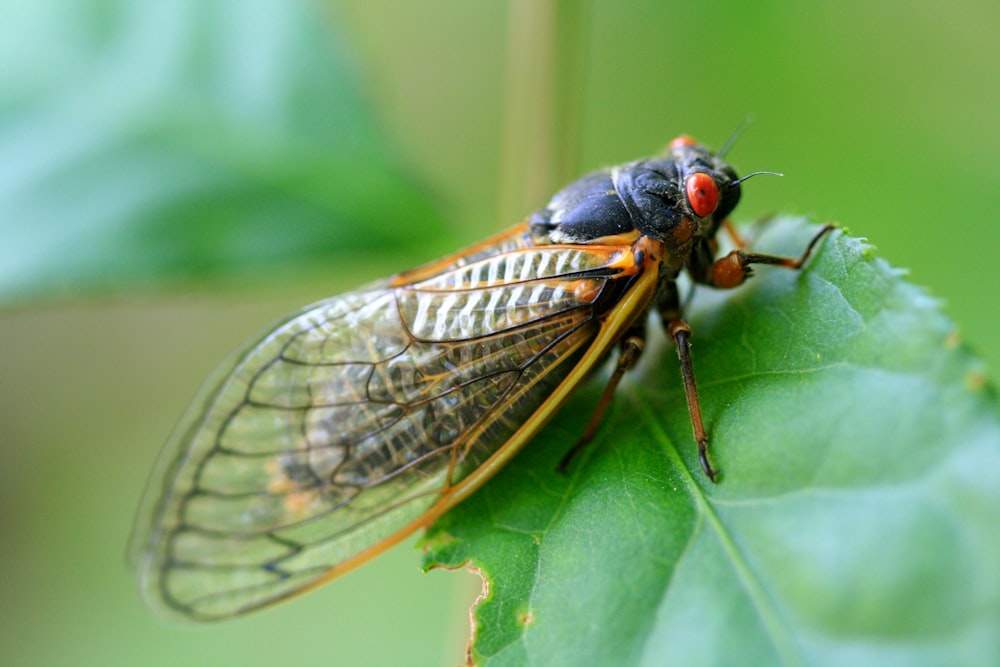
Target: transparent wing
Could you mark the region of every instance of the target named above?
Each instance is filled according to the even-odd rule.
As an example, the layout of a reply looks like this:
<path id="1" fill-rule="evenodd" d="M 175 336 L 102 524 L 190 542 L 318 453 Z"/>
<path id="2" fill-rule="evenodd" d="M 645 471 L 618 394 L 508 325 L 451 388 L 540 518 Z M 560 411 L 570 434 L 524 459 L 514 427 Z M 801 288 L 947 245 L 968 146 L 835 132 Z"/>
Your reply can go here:
<path id="1" fill-rule="evenodd" d="M 419 283 L 383 283 L 323 301 L 291 317 L 249 348 L 220 383 L 193 406 L 168 446 L 139 518 L 135 549 L 144 596 L 159 611 L 196 620 L 211 620 L 241 613 L 290 595 L 413 524 L 494 453 L 526 422 L 585 352 L 600 326 L 597 315 L 616 273 L 620 252 L 607 248 L 501 247 L 470 262 L 455 261 L 437 271 L 421 270 Z"/>

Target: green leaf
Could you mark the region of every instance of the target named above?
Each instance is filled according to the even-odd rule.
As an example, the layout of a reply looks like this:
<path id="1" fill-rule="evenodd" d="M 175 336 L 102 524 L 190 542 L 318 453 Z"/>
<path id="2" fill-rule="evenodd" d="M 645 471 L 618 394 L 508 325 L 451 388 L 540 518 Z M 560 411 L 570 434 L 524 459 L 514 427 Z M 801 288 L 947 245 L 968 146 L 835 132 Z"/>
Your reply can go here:
<path id="1" fill-rule="evenodd" d="M 432 202 L 387 154 L 332 12 L 313 2 L 258 1 L 78 2 L 39 1 L 6 4 L 0 28 L 0 60 L 13 65 L 0 69 L 0 297 L 5 299 L 223 278 L 263 279 L 261 274 L 330 263 L 331 258 L 409 246 L 442 228 Z"/>
<path id="2" fill-rule="evenodd" d="M 1000 665 L 1000 569 L 1000 435 L 995 396 L 935 301 L 908 283 L 863 242 L 838 232 L 825 240 L 801 273 L 763 266 L 748 284 L 725 294 L 701 289 L 689 314 L 702 404 L 721 481 L 712 485 L 699 469 L 674 352 L 655 329 L 640 367 L 627 376 L 596 439 L 564 477 L 553 471 L 592 409 L 603 378 L 595 378 L 506 469 L 430 529 L 425 565 L 455 567 L 470 562 L 488 582 L 488 594 L 475 610 L 474 658 L 482 665 Z M 797 255 L 816 228 L 796 218 L 772 222 L 754 246 L 761 251 Z"/>

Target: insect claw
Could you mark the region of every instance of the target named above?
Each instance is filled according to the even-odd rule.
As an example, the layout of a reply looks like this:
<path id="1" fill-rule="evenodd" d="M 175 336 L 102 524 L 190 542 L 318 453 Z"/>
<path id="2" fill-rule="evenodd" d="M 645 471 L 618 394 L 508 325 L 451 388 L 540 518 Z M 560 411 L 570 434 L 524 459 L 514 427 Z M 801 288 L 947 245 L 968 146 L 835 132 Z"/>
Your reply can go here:
<path id="1" fill-rule="evenodd" d="M 699 459 L 703 470 L 708 477 L 713 483 L 717 483 L 718 479 L 718 472 L 714 469 L 709 461 L 707 454 L 707 440 L 700 440 L 698 444 Z"/>
<path id="2" fill-rule="evenodd" d="M 561 459 L 556 467 L 556 471 L 560 474 L 565 475 L 569 475 L 569 465 L 579 452 L 582 451 L 591 438 L 581 437 L 575 444 Z"/>

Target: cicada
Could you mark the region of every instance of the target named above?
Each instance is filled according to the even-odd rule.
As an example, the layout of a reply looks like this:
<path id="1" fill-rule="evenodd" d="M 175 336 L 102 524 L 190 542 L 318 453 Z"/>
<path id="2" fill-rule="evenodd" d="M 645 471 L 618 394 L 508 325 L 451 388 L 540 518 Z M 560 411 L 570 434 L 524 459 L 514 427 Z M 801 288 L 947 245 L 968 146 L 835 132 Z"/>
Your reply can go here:
<path id="1" fill-rule="evenodd" d="M 641 353 L 648 312 L 655 309 L 676 345 L 694 435 L 704 473 L 714 481 L 716 473 L 709 459 L 677 278 L 685 270 L 694 283 L 729 289 L 743 283 L 755 263 L 800 268 L 825 227 L 798 258 L 753 254 L 738 248 L 716 260 L 716 237 L 739 200 L 743 181 L 721 155 L 682 135 L 663 154 L 592 173 L 568 185 L 522 224 L 441 260 L 312 305 L 279 322 L 234 358 L 194 403 L 168 443 L 139 514 L 133 547 L 142 593 L 151 606 L 167 615 L 201 621 L 221 619 L 254 610 L 329 580 L 370 559 L 432 521 L 478 488 L 532 438 L 588 374 L 617 347 L 619 360 L 582 442 L 591 435 L 616 385 Z"/>

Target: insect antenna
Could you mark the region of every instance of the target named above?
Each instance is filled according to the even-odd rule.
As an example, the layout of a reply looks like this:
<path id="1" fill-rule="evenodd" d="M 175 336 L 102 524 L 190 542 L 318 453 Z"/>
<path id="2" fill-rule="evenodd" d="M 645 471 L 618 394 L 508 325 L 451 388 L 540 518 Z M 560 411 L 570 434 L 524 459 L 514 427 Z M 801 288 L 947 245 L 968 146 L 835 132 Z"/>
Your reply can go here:
<path id="1" fill-rule="evenodd" d="M 754 122 L 755 118 L 754 114 L 747 114 L 741 123 L 737 127 L 717 152 L 716 157 L 720 159 L 724 158 L 736 141 L 747 127 Z"/>
<path id="2" fill-rule="evenodd" d="M 747 180 L 755 176 L 764 175 L 784 176 L 784 174 L 782 173 L 771 171 L 756 171 L 758 172 L 753 172 L 743 177 L 729 183 L 728 187 L 734 187 Z"/>

